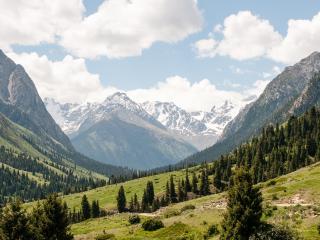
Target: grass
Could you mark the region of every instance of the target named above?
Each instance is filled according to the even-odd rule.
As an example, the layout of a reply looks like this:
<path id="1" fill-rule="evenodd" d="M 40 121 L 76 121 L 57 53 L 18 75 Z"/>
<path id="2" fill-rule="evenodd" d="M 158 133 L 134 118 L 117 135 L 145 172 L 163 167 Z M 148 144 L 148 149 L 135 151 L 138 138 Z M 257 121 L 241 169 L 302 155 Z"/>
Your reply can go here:
<path id="1" fill-rule="evenodd" d="M 76 240 L 85 240 L 94 239 L 95 236 L 104 232 L 114 234 L 118 240 L 129 239 L 160 239 L 158 240 L 167 239 L 173 240 L 178 239 L 202 239 L 211 224 L 220 224 L 225 210 L 220 203 L 225 201 L 226 194 L 222 193 L 203 197 L 172 205 L 160 211 L 157 216 L 164 222 L 166 228 L 151 232 L 146 232 L 141 229 L 141 224 L 135 225 L 128 224 L 129 213 L 112 215 L 108 217 L 87 220 L 87 221 L 72 225 L 72 231 L 76 236 Z M 320 239 L 320 236 L 317 231 L 317 226 L 320 222 L 320 164 L 315 164 L 284 176 L 259 184 L 262 190 L 264 201 L 264 205 L 270 205 L 272 210 L 268 216 L 264 216 L 263 219 L 271 223 L 288 226 L 292 228 L 305 239 Z M 185 175 L 185 171 L 177 171 L 177 172 L 161 174 L 155 176 L 129 181 L 123 184 L 127 192 L 127 199 L 136 191 L 140 196 L 148 180 L 153 180 L 155 184 L 155 189 L 158 194 L 163 192 L 165 184 L 171 174 L 175 175 L 176 179 Z M 89 199 L 98 199 L 106 209 L 113 209 L 115 206 L 115 198 L 119 185 L 109 186 L 86 192 Z M 63 197 L 65 201 L 72 206 L 79 206 L 83 193 Z M 187 205 L 194 205 L 195 209 L 189 209 L 182 211 Z M 310 205 L 306 206 L 300 205 L 299 201 Z M 277 201 L 272 197 L 277 194 Z M 292 203 L 294 198 L 298 203 Z M 147 216 L 141 216 L 143 221 Z M 288 206 L 281 206 L 281 204 L 288 204 Z M 218 239 L 217 236 L 209 239 Z"/>

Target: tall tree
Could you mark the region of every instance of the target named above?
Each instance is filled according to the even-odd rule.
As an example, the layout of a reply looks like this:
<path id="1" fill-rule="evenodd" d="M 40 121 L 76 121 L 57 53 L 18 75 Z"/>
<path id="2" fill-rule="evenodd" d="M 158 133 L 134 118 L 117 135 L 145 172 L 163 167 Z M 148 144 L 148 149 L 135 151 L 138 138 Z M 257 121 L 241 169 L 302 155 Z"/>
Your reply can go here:
<path id="1" fill-rule="evenodd" d="M 89 219 L 91 216 L 91 208 L 90 204 L 86 195 L 84 194 L 82 198 L 81 204 L 82 214 L 84 220 Z"/>
<path id="2" fill-rule="evenodd" d="M 39 211 L 33 218 L 39 231 L 44 238 L 42 239 L 51 240 L 70 240 L 74 238 L 70 231 L 68 211 L 67 205 L 62 203 L 61 199 L 60 199 L 56 193 L 47 197 L 47 199 L 43 203 L 41 212 L 43 217 L 39 217 Z"/>
<path id="3" fill-rule="evenodd" d="M 210 194 L 209 181 L 207 171 L 208 170 L 202 169 L 201 174 L 200 190 L 200 194 L 205 196 L 206 195 Z"/>
<path id="4" fill-rule="evenodd" d="M 91 216 L 94 218 L 96 218 L 100 216 L 100 209 L 99 202 L 98 200 L 94 200 L 92 201 L 91 210 Z"/>
<path id="5" fill-rule="evenodd" d="M 125 211 L 126 209 L 126 198 L 124 188 L 123 186 L 120 186 L 120 188 L 118 192 L 117 201 L 117 207 L 119 212 L 121 213 Z"/>
<path id="6" fill-rule="evenodd" d="M 148 204 L 151 205 L 153 204 L 154 198 L 155 197 L 154 190 L 153 182 L 152 181 L 148 181 L 147 184 L 146 188 L 146 192 L 147 196 L 146 194 Z"/>
<path id="7" fill-rule="evenodd" d="M 186 171 L 185 182 L 185 191 L 187 192 L 191 192 L 192 188 L 192 187 L 190 183 L 189 176 L 189 171 L 187 167 Z"/>
<path id="8" fill-rule="evenodd" d="M 224 216 L 222 224 L 222 233 L 220 239 L 223 240 L 247 240 L 259 227 L 261 223 L 260 221 L 262 214 L 262 197 L 261 193 L 258 188 L 253 187 L 253 182 L 251 174 L 246 170 L 239 168 L 233 178 L 233 183 L 232 187 L 228 190 L 228 197 L 227 212 Z"/>
<path id="9" fill-rule="evenodd" d="M 177 195 L 175 190 L 175 186 L 173 177 L 171 174 L 170 179 L 170 186 L 169 184 L 170 188 L 170 202 L 173 203 L 177 202 Z"/>
<path id="10" fill-rule="evenodd" d="M 192 192 L 196 194 L 198 194 L 198 184 L 197 186 L 198 182 L 198 179 L 195 172 L 193 172 L 192 179 Z"/>
<path id="11" fill-rule="evenodd" d="M 26 215 L 26 213 L 24 209 L 22 209 L 20 201 L 13 201 L 4 207 L 0 216 L 0 239 L 3 240 L 26 240 L 35 239 L 31 231 L 31 226 Z"/>

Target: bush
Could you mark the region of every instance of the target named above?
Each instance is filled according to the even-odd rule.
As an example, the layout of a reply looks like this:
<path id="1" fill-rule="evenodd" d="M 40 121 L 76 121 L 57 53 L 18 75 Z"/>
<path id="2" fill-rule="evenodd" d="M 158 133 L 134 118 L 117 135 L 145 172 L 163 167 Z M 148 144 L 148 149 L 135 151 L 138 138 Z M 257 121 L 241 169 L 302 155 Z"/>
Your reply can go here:
<path id="1" fill-rule="evenodd" d="M 209 226 L 207 233 L 208 236 L 217 236 L 215 235 L 219 234 L 218 226 L 216 224 L 212 224 L 214 225 Z"/>
<path id="2" fill-rule="evenodd" d="M 132 215 L 131 217 L 130 215 L 128 222 L 129 220 L 129 223 L 133 225 L 133 224 L 137 224 L 140 223 L 141 219 L 140 219 L 139 215 Z"/>
<path id="3" fill-rule="evenodd" d="M 299 239 L 298 235 L 291 230 L 269 224 L 262 224 L 261 226 L 256 233 L 249 237 L 249 240 L 270 240 L 268 239 L 277 240 L 294 240 Z"/>
<path id="4" fill-rule="evenodd" d="M 143 221 L 142 228 L 146 231 L 154 231 L 160 229 L 164 227 L 164 225 L 162 221 L 157 219 L 149 219 L 144 222 Z"/>
<path id="5" fill-rule="evenodd" d="M 183 212 L 189 210 L 194 210 L 195 208 L 195 206 L 190 204 L 189 205 L 185 205 L 185 206 L 181 208 L 180 212 Z"/>
<path id="6" fill-rule="evenodd" d="M 172 209 L 168 209 L 164 214 L 164 217 L 166 218 L 175 217 L 173 216 L 178 216 L 182 213 L 180 211 Z"/>
<path id="7" fill-rule="evenodd" d="M 105 234 L 101 235 L 97 235 L 99 236 L 95 237 L 95 240 L 108 240 L 116 238 L 115 237 L 115 235 L 113 234 Z"/>

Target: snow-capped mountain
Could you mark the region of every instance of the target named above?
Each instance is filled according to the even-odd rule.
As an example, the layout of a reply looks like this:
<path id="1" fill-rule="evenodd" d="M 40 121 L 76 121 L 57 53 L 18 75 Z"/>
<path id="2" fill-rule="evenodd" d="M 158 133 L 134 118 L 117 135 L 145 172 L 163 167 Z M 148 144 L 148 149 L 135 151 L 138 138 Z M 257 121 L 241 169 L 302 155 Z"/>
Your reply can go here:
<path id="1" fill-rule="evenodd" d="M 72 143 L 77 150 L 93 158 L 103 162 L 139 169 L 144 169 L 153 168 L 175 163 L 180 160 L 195 152 L 196 148 L 186 141 L 174 135 L 164 126 L 148 113 L 138 104 L 133 101 L 124 93 L 116 93 L 109 97 L 103 103 L 71 104 L 59 104 L 53 100 L 47 99 L 45 101 L 48 110 L 71 139 Z"/>
<path id="2" fill-rule="evenodd" d="M 240 108 L 229 101 L 226 101 L 223 105 L 218 107 L 214 106 L 210 112 L 201 111 L 195 112 L 188 112 L 177 106 L 173 103 L 161 102 L 146 102 L 140 105 L 151 115 L 169 129 L 201 150 L 214 144 L 221 134 L 225 126 L 237 115 Z"/>

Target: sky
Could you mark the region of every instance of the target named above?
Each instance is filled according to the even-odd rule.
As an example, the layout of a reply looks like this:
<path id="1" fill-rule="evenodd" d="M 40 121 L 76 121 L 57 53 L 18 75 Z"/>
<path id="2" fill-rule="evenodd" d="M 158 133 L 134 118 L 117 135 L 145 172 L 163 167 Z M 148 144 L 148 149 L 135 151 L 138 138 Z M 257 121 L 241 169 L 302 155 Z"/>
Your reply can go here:
<path id="1" fill-rule="evenodd" d="M 320 2 L 316 0 L 283 0 L 279 1 L 239 0 L 214 1 L 210 0 L 70 0 L 27 0 L 0 0 L 0 48 L 17 63 L 22 64 L 35 83 L 42 98 L 49 97 L 61 102 L 71 102 L 102 101 L 111 94 L 117 91 L 124 91 L 136 102 L 153 101 L 170 101 L 190 111 L 201 110 L 208 111 L 215 105 L 220 106 L 228 99 L 241 107 L 260 94 L 268 83 L 287 66 L 295 63 L 315 51 L 320 51 Z"/>

